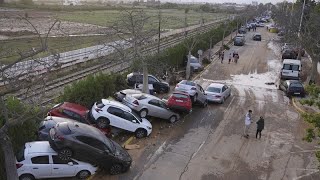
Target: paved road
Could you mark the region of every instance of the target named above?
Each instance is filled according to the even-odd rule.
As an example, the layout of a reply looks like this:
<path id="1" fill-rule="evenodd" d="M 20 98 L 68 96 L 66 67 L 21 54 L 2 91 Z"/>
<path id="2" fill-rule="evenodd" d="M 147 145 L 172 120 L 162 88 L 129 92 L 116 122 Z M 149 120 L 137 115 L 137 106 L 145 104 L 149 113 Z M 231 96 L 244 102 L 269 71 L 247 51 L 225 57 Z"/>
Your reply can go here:
<path id="1" fill-rule="evenodd" d="M 232 47 L 230 52 L 237 50 L 240 56 L 239 64 L 216 61 L 210 65 L 196 81 L 205 88 L 212 82 L 219 81 L 225 82 L 231 86 L 233 95 L 223 104 L 211 104 L 206 108 L 196 107 L 194 111 L 175 124 L 171 125 L 159 120 L 152 121 L 154 130 L 149 138 L 132 141 L 141 145 L 141 149 L 129 151 L 134 160 L 131 170 L 119 176 L 109 176 L 104 173 L 97 174 L 93 179 L 122 179 L 161 180 L 166 179 L 171 180 L 184 179 L 189 180 L 201 179 L 205 180 L 220 179 L 236 180 L 243 179 L 249 180 L 260 179 L 278 180 L 283 179 L 320 179 L 318 163 L 313 152 L 318 148 L 315 144 L 302 142 L 306 125 L 291 104 L 291 102 L 282 92 L 278 90 L 276 85 L 268 85 L 264 83 L 278 83 L 278 77 L 281 66 L 277 44 L 270 41 L 275 34 L 268 34 L 264 28 L 259 28 L 263 38 L 262 42 L 255 42 L 251 40 L 252 32 L 248 32 L 246 45 L 242 47 Z M 248 109 L 252 109 L 255 122 L 260 115 L 265 117 L 265 129 L 260 140 L 255 139 L 254 135 L 256 126 L 253 124 L 250 130 L 250 139 L 242 137 L 244 125 L 244 116 Z M 307 72 L 308 65 L 305 65 L 303 71 Z M 308 60 L 304 58 L 302 63 L 307 64 Z"/>

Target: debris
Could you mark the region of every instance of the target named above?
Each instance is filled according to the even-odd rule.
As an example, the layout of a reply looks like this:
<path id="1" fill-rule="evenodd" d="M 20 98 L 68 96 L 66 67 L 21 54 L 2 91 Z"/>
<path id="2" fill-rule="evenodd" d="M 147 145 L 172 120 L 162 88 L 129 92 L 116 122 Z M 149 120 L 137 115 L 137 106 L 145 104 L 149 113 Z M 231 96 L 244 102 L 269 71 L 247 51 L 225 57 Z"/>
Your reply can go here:
<path id="1" fill-rule="evenodd" d="M 264 84 L 268 85 L 274 85 L 276 83 L 272 82 L 268 82 Z"/>
<path id="2" fill-rule="evenodd" d="M 128 150 L 139 149 L 140 147 L 141 146 L 137 144 L 133 144 L 131 145 L 127 144 L 126 146 L 125 144 L 125 149 Z"/>

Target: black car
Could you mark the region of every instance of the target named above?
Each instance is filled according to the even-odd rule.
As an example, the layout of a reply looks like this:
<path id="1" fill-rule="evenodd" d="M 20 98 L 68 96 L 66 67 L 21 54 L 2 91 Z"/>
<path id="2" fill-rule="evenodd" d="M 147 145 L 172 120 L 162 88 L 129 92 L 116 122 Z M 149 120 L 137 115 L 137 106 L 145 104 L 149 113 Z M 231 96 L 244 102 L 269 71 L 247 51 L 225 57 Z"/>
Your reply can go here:
<path id="1" fill-rule="evenodd" d="M 154 76 L 149 74 L 148 77 L 148 84 L 152 84 L 155 92 L 160 93 L 166 93 L 170 91 L 170 87 L 168 83 L 167 82 L 163 82 L 159 80 L 159 79 Z M 127 82 L 129 86 L 134 86 L 136 84 L 142 84 L 143 82 L 143 74 L 137 73 L 131 73 L 127 75 Z"/>
<path id="2" fill-rule="evenodd" d="M 305 92 L 303 84 L 298 80 L 287 80 L 282 82 L 281 82 L 279 86 L 279 89 L 283 90 L 286 94 L 286 95 L 290 97 L 291 96 L 299 96 L 304 97 L 306 93 Z"/>
<path id="3" fill-rule="evenodd" d="M 246 34 L 247 32 L 247 30 L 246 29 L 242 27 L 242 29 L 241 27 L 238 31 L 239 34 Z"/>
<path id="4" fill-rule="evenodd" d="M 253 40 L 256 41 L 261 41 L 261 34 L 257 34 L 259 33 L 253 35 Z"/>
<path id="5" fill-rule="evenodd" d="M 126 171 L 131 167 L 132 160 L 129 154 L 120 145 L 113 141 L 109 139 L 102 133 L 97 129 L 88 125 L 76 122 L 72 123 L 68 122 L 63 122 L 55 125 L 55 127 L 50 130 L 50 136 L 49 141 L 50 145 L 54 150 L 58 152 L 58 155 L 61 160 L 69 160 L 71 157 L 75 159 L 97 165 L 105 169 L 109 170 L 110 174 L 118 174 Z"/>
<path id="6" fill-rule="evenodd" d="M 297 56 L 294 50 L 292 49 L 285 49 L 284 51 L 283 49 L 282 55 L 282 59 L 296 59 L 297 57 Z"/>
<path id="7" fill-rule="evenodd" d="M 243 38 L 237 37 L 234 39 L 234 45 L 237 46 L 243 46 L 244 45 L 244 41 Z"/>

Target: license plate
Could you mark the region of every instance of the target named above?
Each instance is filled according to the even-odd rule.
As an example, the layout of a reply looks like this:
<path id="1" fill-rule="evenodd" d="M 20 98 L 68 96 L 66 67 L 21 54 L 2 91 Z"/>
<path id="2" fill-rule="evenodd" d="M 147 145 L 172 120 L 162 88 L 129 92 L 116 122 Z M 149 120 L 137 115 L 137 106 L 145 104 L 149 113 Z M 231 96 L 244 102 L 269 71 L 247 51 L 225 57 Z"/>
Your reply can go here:
<path id="1" fill-rule="evenodd" d="M 181 100 L 176 100 L 176 102 L 184 102 Z"/>
<path id="2" fill-rule="evenodd" d="M 295 92 L 297 93 L 293 93 L 296 94 L 301 94 L 299 92 Z"/>

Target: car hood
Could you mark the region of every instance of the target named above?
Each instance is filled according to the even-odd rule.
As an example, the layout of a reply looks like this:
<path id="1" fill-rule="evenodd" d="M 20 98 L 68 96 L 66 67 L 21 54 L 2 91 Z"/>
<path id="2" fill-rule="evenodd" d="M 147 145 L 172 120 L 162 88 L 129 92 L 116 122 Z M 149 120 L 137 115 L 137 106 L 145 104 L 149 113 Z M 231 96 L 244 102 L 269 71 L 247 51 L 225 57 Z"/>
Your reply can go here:
<path id="1" fill-rule="evenodd" d="M 150 122 L 146 119 L 145 118 L 141 118 L 142 121 L 141 124 L 147 127 L 153 128 L 152 127 L 152 126 Z"/>
<path id="2" fill-rule="evenodd" d="M 113 144 L 115 149 L 114 154 L 116 157 L 124 161 L 132 161 L 132 159 L 128 152 L 122 147 L 117 143 L 114 141 L 110 139 L 110 142 L 111 140 Z"/>

